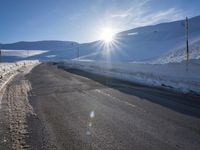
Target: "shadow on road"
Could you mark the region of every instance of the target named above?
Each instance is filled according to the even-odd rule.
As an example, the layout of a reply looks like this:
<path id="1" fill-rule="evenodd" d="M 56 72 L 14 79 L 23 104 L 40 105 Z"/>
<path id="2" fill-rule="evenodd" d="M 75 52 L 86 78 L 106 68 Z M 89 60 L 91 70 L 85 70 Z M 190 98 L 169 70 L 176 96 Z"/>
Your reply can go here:
<path id="1" fill-rule="evenodd" d="M 91 79 L 102 84 L 106 86 L 117 90 L 124 93 L 136 96 L 142 99 L 147 100 L 152 102 L 163 106 L 178 112 L 198 118 L 200 118 L 200 96 L 191 94 L 184 94 L 160 88 L 154 88 L 145 86 L 138 84 L 111 78 L 95 74 L 93 74 L 85 71 L 69 68 L 71 69 L 64 69 L 65 71 L 81 76 Z M 61 69 L 63 68 L 57 67 Z"/>

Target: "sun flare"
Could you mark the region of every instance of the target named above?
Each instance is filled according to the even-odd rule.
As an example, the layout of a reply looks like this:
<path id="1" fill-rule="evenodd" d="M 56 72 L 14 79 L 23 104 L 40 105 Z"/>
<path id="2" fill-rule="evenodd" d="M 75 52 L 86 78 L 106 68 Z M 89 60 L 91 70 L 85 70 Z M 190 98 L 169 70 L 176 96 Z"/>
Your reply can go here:
<path id="1" fill-rule="evenodd" d="M 108 27 L 104 28 L 102 28 L 101 31 L 101 40 L 102 40 L 106 43 L 111 43 L 114 39 L 115 34 L 113 29 Z"/>

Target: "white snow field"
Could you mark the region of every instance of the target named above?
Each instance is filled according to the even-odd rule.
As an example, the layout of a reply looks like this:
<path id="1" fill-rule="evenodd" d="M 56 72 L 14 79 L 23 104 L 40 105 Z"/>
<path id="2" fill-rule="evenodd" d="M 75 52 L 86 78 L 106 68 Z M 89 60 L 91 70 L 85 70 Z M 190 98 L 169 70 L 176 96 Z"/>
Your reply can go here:
<path id="1" fill-rule="evenodd" d="M 11 79 L 17 74 L 19 69 L 23 67 L 31 67 L 31 66 L 39 64 L 39 61 L 35 60 L 36 61 L 21 61 L 13 63 L 0 63 L 0 109 L 1 107 L 1 101 L 3 94 L 3 93 L 5 89 L 4 87 L 10 80 Z"/>
<path id="2" fill-rule="evenodd" d="M 42 54 L 47 52 L 48 51 L 40 50 L 8 50 L 2 49 L 2 55 L 5 56 L 13 56 L 25 58 L 33 56 Z"/>

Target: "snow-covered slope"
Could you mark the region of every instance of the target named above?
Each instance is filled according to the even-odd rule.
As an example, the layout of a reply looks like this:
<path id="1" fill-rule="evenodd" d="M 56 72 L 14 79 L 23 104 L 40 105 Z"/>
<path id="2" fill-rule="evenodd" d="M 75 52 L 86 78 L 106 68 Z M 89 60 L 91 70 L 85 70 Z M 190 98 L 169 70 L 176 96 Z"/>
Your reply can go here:
<path id="1" fill-rule="evenodd" d="M 110 54 L 109 58 L 113 61 L 142 61 L 157 58 L 169 52 L 169 51 L 173 51 L 182 47 L 185 45 L 185 35 L 184 20 L 174 22 L 159 24 L 158 25 L 142 27 L 122 32 L 116 35 L 116 46 L 110 47 Z M 106 52 L 103 48 L 102 44 L 99 40 L 99 42 L 95 42 L 90 44 L 84 45 L 80 50 L 80 54 L 86 56 L 82 59 L 102 60 L 107 58 Z M 189 20 L 189 42 L 191 43 L 199 39 L 200 39 L 200 16 L 193 18 Z"/>
<path id="2" fill-rule="evenodd" d="M 157 59 L 152 61 L 149 61 L 149 63 L 158 64 L 164 64 L 168 63 L 181 62 L 186 60 L 186 48 L 184 47 L 177 50 L 173 51 L 172 51 L 165 55 L 160 57 L 160 58 Z M 200 40 L 190 44 L 189 47 L 189 59 L 195 60 L 196 58 L 196 60 L 200 59 Z"/>
<path id="3" fill-rule="evenodd" d="M 108 48 L 103 41 L 97 41 L 90 43 L 79 44 L 74 42 L 45 41 L 37 42 L 23 42 L 0 46 L 5 49 L 21 49 L 28 50 L 26 49 L 48 50 L 48 52 L 37 55 L 28 58 L 31 59 L 48 60 L 55 60 L 76 59 L 79 54 L 81 60 L 95 60 L 100 61 L 123 62 L 144 61 L 148 61 L 153 59 L 157 59 L 162 56 L 165 56 L 171 52 L 178 51 L 176 50 L 185 47 L 185 33 L 184 20 L 180 20 L 182 21 L 178 21 L 149 26 L 141 27 L 119 33 L 116 35 L 114 44 Z M 200 40 L 200 16 L 198 16 L 193 18 L 189 19 L 189 42 L 192 43 L 196 41 Z M 169 62 L 169 57 L 167 58 Z"/>

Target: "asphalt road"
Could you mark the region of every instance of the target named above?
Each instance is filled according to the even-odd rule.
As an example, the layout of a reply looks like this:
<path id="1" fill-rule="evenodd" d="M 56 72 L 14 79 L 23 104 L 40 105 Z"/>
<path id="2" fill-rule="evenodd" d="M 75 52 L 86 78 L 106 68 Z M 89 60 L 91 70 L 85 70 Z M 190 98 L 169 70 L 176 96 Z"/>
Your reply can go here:
<path id="1" fill-rule="evenodd" d="M 185 95 L 167 91 L 136 85 L 121 81 L 94 75 L 77 70 L 70 69 L 66 70 L 60 69 L 55 65 L 44 63 L 34 68 L 25 78 L 31 83 L 32 90 L 29 93 L 29 100 L 33 108 L 35 115 L 29 115 L 27 119 L 29 136 L 26 141 L 31 148 L 36 150 L 43 149 L 78 150 L 157 150 L 199 150 L 200 146 L 200 97 L 192 95 Z"/>

